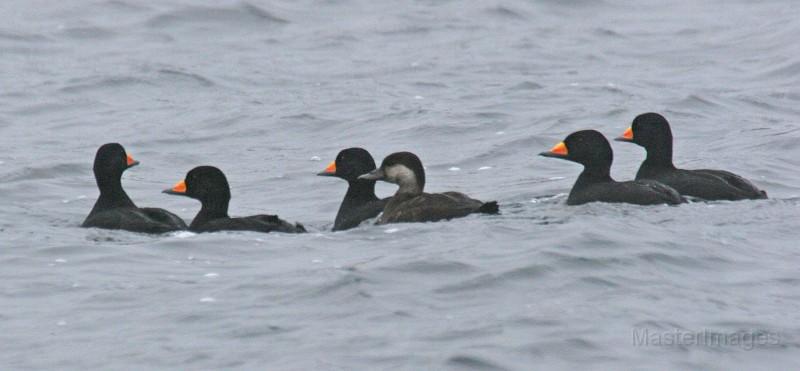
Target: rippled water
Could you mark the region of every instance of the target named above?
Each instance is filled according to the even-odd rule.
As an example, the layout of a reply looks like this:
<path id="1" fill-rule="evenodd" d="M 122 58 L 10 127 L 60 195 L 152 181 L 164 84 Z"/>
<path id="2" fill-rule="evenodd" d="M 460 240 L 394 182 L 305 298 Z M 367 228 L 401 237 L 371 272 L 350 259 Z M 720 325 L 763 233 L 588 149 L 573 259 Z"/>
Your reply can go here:
<path id="1" fill-rule="evenodd" d="M 418 1 L 98 1 L 17 1 L 0 3 L 0 200 L 0 365 L 5 369 L 483 369 L 573 368 L 587 365 L 602 369 L 788 369 L 800 367 L 800 281 L 797 219 L 800 205 L 800 90 L 800 9 L 795 1 L 504 1 L 500 2 Z M 535 156 L 574 130 L 594 127 L 609 136 L 620 135 L 637 113 L 660 111 L 672 121 L 679 166 L 724 168 L 745 175 L 770 193 L 771 200 L 646 207 L 600 204 L 566 207 L 565 196 L 580 170 L 578 165 Z M 200 207 L 195 201 L 160 194 L 195 165 L 212 164 L 225 170 L 233 188 L 232 215 L 272 212 L 304 223 L 312 232 L 303 236 L 253 233 L 177 234 L 160 236 L 77 228 L 98 196 L 90 168 L 97 146 L 118 140 L 143 164 L 125 173 L 123 184 L 139 206 L 163 206 L 190 220 Z M 452 222 L 361 227 L 347 232 L 328 232 L 347 184 L 314 175 L 344 147 L 364 146 L 378 159 L 399 149 L 416 152 L 427 166 L 429 192 L 454 190 L 501 203 L 502 216 L 471 216 Z M 640 147 L 615 143 L 614 177 L 631 179 L 644 155 Z M 757 337 L 765 343 L 711 344 L 686 340 L 654 344 L 675 334 Z M 379 195 L 390 195 L 395 188 L 381 184 Z M 636 343 L 644 333 L 659 337 Z"/>

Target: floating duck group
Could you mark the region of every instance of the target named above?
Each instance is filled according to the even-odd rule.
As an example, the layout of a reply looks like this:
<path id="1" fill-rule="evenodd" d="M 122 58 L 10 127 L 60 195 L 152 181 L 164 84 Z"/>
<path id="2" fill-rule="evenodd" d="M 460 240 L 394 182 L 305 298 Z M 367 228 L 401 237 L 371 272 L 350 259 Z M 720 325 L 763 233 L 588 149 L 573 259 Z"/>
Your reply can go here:
<path id="1" fill-rule="evenodd" d="M 658 113 L 645 113 L 636 117 L 629 128 L 615 140 L 637 144 L 646 150 L 646 158 L 638 170 L 635 180 L 618 182 L 609 175 L 614 155 L 609 141 L 597 130 L 583 130 L 572 133 L 540 156 L 564 159 L 581 164 L 584 168 L 569 193 L 566 205 L 579 205 L 591 202 L 627 203 L 640 205 L 677 204 L 687 202 L 686 197 L 703 200 L 722 200 L 765 199 L 768 195 L 745 178 L 724 170 L 689 170 L 676 168 L 672 160 L 672 133 L 668 121 Z M 100 195 L 82 226 L 150 233 L 162 233 L 183 230 L 197 232 L 240 231 L 300 233 L 307 232 L 302 224 L 286 222 L 275 215 L 256 215 L 244 217 L 231 217 L 228 213 L 231 191 L 226 177 L 220 169 L 212 166 L 199 166 L 191 169 L 181 181 L 162 192 L 197 199 L 201 204 L 201 209 L 188 226 L 180 217 L 164 209 L 138 207 L 128 196 L 120 184 L 123 171 L 139 164 L 119 143 L 108 143 L 98 148 L 93 169 Z M 333 231 L 350 229 L 377 217 L 376 224 L 422 222 L 433 222 L 462 217 L 472 214 L 498 214 L 500 209 L 496 201 L 484 202 L 458 192 L 424 193 L 425 173 L 421 160 L 412 152 L 395 152 L 386 157 L 378 168 L 369 152 L 361 148 L 343 149 L 319 175 L 336 177 L 346 180 L 349 185 L 334 222 Z M 381 199 L 374 194 L 375 183 L 380 180 L 397 185 L 398 189 L 393 196 Z"/>

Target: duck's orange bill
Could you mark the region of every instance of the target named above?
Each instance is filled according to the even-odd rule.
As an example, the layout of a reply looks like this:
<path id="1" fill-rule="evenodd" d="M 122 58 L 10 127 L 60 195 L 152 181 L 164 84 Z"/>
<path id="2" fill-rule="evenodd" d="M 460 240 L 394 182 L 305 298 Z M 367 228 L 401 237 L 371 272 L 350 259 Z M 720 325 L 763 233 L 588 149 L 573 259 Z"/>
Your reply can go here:
<path id="1" fill-rule="evenodd" d="M 556 144 L 552 149 L 551 147 L 550 153 L 559 155 L 566 156 L 568 155 L 568 151 L 566 146 L 564 142 L 563 141 Z"/>
<path id="2" fill-rule="evenodd" d="M 131 166 L 136 162 L 133 157 L 129 154 L 127 154 L 127 165 L 130 166 Z"/>
<path id="3" fill-rule="evenodd" d="M 323 173 L 330 174 L 335 174 L 336 172 L 336 165 L 335 161 L 333 161 L 324 169 Z"/>
<path id="4" fill-rule="evenodd" d="M 622 138 L 626 139 L 627 140 L 633 140 L 633 134 L 632 127 L 630 127 L 626 129 L 622 136 Z"/>
<path id="5" fill-rule="evenodd" d="M 184 180 L 182 180 L 175 184 L 175 185 L 172 189 L 173 192 L 178 193 L 185 193 L 186 191 L 186 185 Z"/>

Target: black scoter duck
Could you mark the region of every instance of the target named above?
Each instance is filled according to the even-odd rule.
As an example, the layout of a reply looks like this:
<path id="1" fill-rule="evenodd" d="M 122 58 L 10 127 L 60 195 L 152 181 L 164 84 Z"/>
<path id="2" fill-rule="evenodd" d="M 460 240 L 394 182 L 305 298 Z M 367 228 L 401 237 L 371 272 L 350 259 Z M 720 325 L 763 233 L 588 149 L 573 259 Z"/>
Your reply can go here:
<path id="1" fill-rule="evenodd" d="M 461 217 L 474 213 L 498 214 L 499 208 L 496 201 L 484 202 L 470 198 L 464 194 L 456 192 L 433 193 L 424 193 L 425 177 L 424 169 L 420 160 L 415 154 L 408 152 L 397 152 L 386 157 L 379 168 L 358 177 L 367 180 L 380 180 L 399 185 L 398 190 L 386 205 L 376 224 L 381 224 L 405 222 L 430 222 Z"/>
<path id="2" fill-rule="evenodd" d="M 647 156 L 637 172 L 636 179 L 652 179 L 671 186 L 683 195 L 709 200 L 767 199 L 767 195 L 765 191 L 759 189 L 747 179 L 727 171 L 703 169 L 693 170 L 680 169 L 675 167 L 672 160 L 673 148 L 673 138 L 670 126 L 666 119 L 658 113 L 645 113 L 636 117 L 631 125 L 618 140 L 637 144 L 645 148 Z"/>
<path id="3" fill-rule="evenodd" d="M 202 204 L 201 209 L 190 224 L 189 230 L 196 232 L 212 232 L 228 230 L 245 231 L 300 233 L 307 232 L 301 224 L 292 224 L 281 219 L 275 215 L 257 215 L 245 217 L 231 218 L 228 214 L 228 208 L 231 195 L 227 179 L 220 169 L 212 166 L 199 166 L 189 171 L 184 180 L 179 182 L 172 188 L 162 191 L 167 194 L 182 195 L 199 200 Z"/>
<path id="4" fill-rule="evenodd" d="M 328 165 L 324 170 L 316 175 L 337 177 L 346 180 L 348 184 L 348 189 L 341 204 L 334 222 L 333 231 L 345 230 L 356 227 L 365 220 L 378 216 L 383 210 L 390 198 L 379 199 L 375 194 L 375 180 L 358 179 L 359 175 L 367 173 L 377 168 L 373 158 L 366 149 L 354 147 L 340 151 L 335 160 Z"/>
<path id="5" fill-rule="evenodd" d="M 128 155 L 122 145 L 115 143 L 107 143 L 98 149 L 93 166 L 93 170 L 100 194 L 93 208 L 83 223 L 81 227 L 93 227 L 109 229 L 117 229 L 148 233 L 162 233 L 187 229 L 186 224 L 181 218 L 170 212 L 160 208 L 139 208 L 131 200 L 121 186 L 121 176 L 125 170 L 140 163 Z"/>
<path id="6" fill-rule="evenodd" d="M 648 180 L 641 180 L 618 182 L 611 178 L 610 170 L 613 159 L 613 152 L 607 139 L 600 132 L 593 130 L 582 130 L 571 134 L 563 141 L 554 146 L 550 151 L 540 153 L 541 156 L 564 159 L 581 164 L 585 167 L 570 192 L 567 202 L 568 205 L 578 205 L 596 201 L 618 203 L 629 203 L 642 205 L 665 204 L 679 204 L 685 201 L 676 190 L 659 182 Z"/>

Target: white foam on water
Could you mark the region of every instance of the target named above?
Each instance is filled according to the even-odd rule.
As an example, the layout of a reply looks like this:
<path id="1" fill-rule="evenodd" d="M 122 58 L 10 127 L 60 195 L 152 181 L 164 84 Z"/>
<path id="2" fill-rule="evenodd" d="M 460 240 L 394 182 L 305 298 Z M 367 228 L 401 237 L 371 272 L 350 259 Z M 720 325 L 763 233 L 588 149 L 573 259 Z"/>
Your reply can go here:
<path id="1" fill-rule="evenodd" d="M 211 278 L 215 278 L 219 277 L 219 274 L 215 272 L 212 272 L 204 274 L 204 277 Z"/>
<path id="2" fill-rule="evenodd" d="M 559 193 L 557 194 L 549 197 L 545 197 L 535 198 L 530 200 L 531 203 L 538 203 L 562 197 L 567 196 L 567 193 Z"/>
<path id="3" fill-rule="evenodd" d="M 188 231 L 175 231 L 177 232 L 173 232 L 172 236 L 176 238 L 178 238 L 183 239 L 192 237 L 196 235 L 196 233 Z"/>
<path id="4" fill-rule="evenodd" d="M 451 167 L 447 170 L 452 171 L 459 171 L 462 170 L 458 167 Z"/>
<path id="5" fill-rule="evenodd" d="M 217 301 L 212 297 L 204 297 L 200 299 L 200 302 L 208 303 Z"/>

